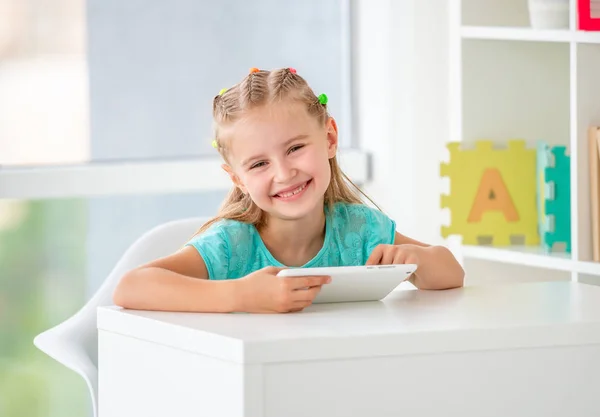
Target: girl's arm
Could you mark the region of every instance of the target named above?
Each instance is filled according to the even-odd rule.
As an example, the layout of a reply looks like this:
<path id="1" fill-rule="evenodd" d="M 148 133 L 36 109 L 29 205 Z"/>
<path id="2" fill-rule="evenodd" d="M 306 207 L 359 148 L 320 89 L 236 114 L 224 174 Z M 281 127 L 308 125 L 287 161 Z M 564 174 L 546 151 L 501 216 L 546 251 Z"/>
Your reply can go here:
<path id="1" fill-rule="evenodd" d="M 201 312 L 229 312 L 235 310 L 235 281 L 214 281 L 208 280 L 208 274 L 204 261 L 195 248 L 188 246 L 173 254 L 134 269 L 126 273 L 118 284 L 113 295 L 113 300 L 116 305 L 130 309 L 149 310 Z"/>
<path id="2" fill-rule="evenodd" d="M 445 246 L 432 246 L 415 240 L 396 232 L 395 240 L 393 245 L 387 245 L 383 244 L 376 247 L 367 261 L 367 265 L 378 264 L 393 264 L 414 263 L 418 265 L 417 271 L 408 280 L 419 289 L 428 289 L 433 290 L 454 288 L 463 286 L 464 280 L 464 271 L 453 255 Z"/>
<path id="3" fill-rule="evenodd" d="M 194 247 L 185 247 L 181 251 L 132 270 L 124 275 L 114 291 L 113 300 L 115 304 L 129 309 L 170 311 L 223 313 L 241 311 L 271 313 L 300 311 L 311 304 L 323 285 L 329 282 L 330 278 L 326 276 L 314 276 L 285 278 L 276 276 L 280 268 L 266 267 L 239 279 L 225 280 L 209 280 L 205 262 Z"/>
<path id="4" fill-rule="evenodd" d="M 463 286 L 465 273 L 463 269 L 449 249 L 443 246 L 433 246 L 420 242 L 396 232 L 394 245 L 410 253 L 414 251 L 418 261 L 418 268 L 415 274 L 408 280 L 419 289 L 449 289 Z"/>

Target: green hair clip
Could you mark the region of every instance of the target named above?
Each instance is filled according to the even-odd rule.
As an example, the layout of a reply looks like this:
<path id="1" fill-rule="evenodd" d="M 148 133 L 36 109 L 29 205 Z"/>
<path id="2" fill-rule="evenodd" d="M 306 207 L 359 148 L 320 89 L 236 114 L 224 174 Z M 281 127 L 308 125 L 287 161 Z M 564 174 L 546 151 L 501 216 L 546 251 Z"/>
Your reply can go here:
<path id="1" fill-rule="evenodd" d="M 319 103 L 323 105 L 327 104 L 328 100 L 328 98 L 326 94 L 323 93 L 318 96 Z"/>
<path id="2" fill-rule="evenodd" d="M 224 94 L 227 90 L 227 88 L 224 88 L 219 91 L 219 96 Z"/>
<path id="3" fill-rule="evenodd" d="M 213 148 L 218 149 L 218 145 L 217 140 L 213 140 L 212 143 L 211 142 Z"/>

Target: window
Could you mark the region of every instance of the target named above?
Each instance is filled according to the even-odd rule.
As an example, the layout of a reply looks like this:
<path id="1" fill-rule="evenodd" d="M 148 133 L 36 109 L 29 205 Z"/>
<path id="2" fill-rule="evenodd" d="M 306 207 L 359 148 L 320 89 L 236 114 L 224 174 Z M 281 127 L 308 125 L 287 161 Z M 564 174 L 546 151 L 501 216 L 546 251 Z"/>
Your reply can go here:
<path id="1" fill-rule="evenodd" d="M 51 3 L 41 0 L 3 0 L 0 4 L 0 165 L 20 165 L 81 162 L 89 159 L 87 72 L 85 57 L 84 12 L 84 0 L 58 0 Z"/>
<path id="2" fill-rule="evenodd" d="M 262 0 L 249 3 L 236 0 L 218 2 L 196 1 L 128 3 L 115 0 L 88 0 L 87 14 L 82 0 L 56 0 L 51 7 L 41 0 L 7 0 L 2 2 L 4 21 L 0 39 L 0 165 L 19 165 L 67 164 L 84 162 L 168 158 L 187 158 L 214 154 L 210 146 L 212 98 L 219 90 L 240 80 L 251 66 L 266 68 L 293 66 L 311 83 L 317 93 L 326 92 L 330 98 L 331 110 L 343 128 L 341 139 L 349 146 L 351 142 L 349 99 L 348 19 L 341 12 L 340 2 L 322 2 L 318 0 L 288 3 L 271 0 Z"/>
<path id="3" fill-rule="evenodd" d="M 0 8 L 0 415 L 26 415 L 32 417 L 85 414 L 90 406 L 84 382 L 77 375 L 37 350 L 32 344 L 33 336 L 71 316 L 91 296 L 128 246 L 150 227 L 176 218 L 213 215 L 230 185 L 210 144 L 210 106 L 214 93 L 240 79 L 251 66 L 267 68 L 286 66 L 295 67 L 319 93 L 328 93 L 332 113 L 338 119 L 343 147 L 341 165 L 358 184 L 367 179 L 367 155 L 353 146 L 350 110 L 350 48 L 348 0 L 283 3 L 276 0 L 261 0 L 250 3 L 236 0 L 218 2 L 189 0 L 130 2 L 104 0 L 2 0 Z"/>
<path id="4" fill-rule="evenodd" d="M 0 277 L 0 416 L 17 416 L 84 415 L 89 406 L 87 389 L 83 380 L 69 370 L 37 350 L 32 342 L 35 335 L 57 324 L 75 313 L 97 289 L 124 252 L 139 236 L 156 225 L 179 218 L 202 216 L 209 216 L 214 213 L 224 196 L 223 192 L 102 197 L 88 199 L 0 200 L 0 263 L 2 270 Z"/>

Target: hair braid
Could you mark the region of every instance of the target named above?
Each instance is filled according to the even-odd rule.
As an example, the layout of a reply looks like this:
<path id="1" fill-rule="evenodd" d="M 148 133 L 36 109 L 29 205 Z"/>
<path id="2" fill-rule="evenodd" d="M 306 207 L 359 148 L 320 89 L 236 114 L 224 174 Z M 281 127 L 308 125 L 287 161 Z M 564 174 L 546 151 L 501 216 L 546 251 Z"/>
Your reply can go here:
<path id="1" fill-rule="evenodd" d="M 275 100 L 281 100 L 287 93 L 296 88 L 299 83 L 297 79 L 294 79 L 296 75 L 289 70 L 289 68 L 273 71 L 270 80 L 271 97 Z"/>

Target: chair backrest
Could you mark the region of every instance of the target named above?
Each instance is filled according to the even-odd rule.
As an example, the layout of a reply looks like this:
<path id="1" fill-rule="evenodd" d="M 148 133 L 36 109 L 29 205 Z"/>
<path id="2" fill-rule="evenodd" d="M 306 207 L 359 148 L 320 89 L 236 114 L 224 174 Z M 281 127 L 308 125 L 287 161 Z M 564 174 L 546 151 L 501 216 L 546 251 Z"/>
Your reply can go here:
<path id="1" fill-rule="evenodd" d="M 59 362 L 81 375 L 86 382 L 90 391 L 95 416 L 97 416 L 97 362 L 98 364 L 96 314 L 98 306 L 113 305 L 112 295 L 121 277 L 129 270 L 158 258 L 169 255 L 181 248 L 207 220 L 206 218 L 190 218 L 168 222 L 158 226 L 147 232 L 135 241 L 123 255 L 99 289 L 81 309 L 67 320 L 37 336 L 34 340 L 34 344 L 41 350 Z"/>

